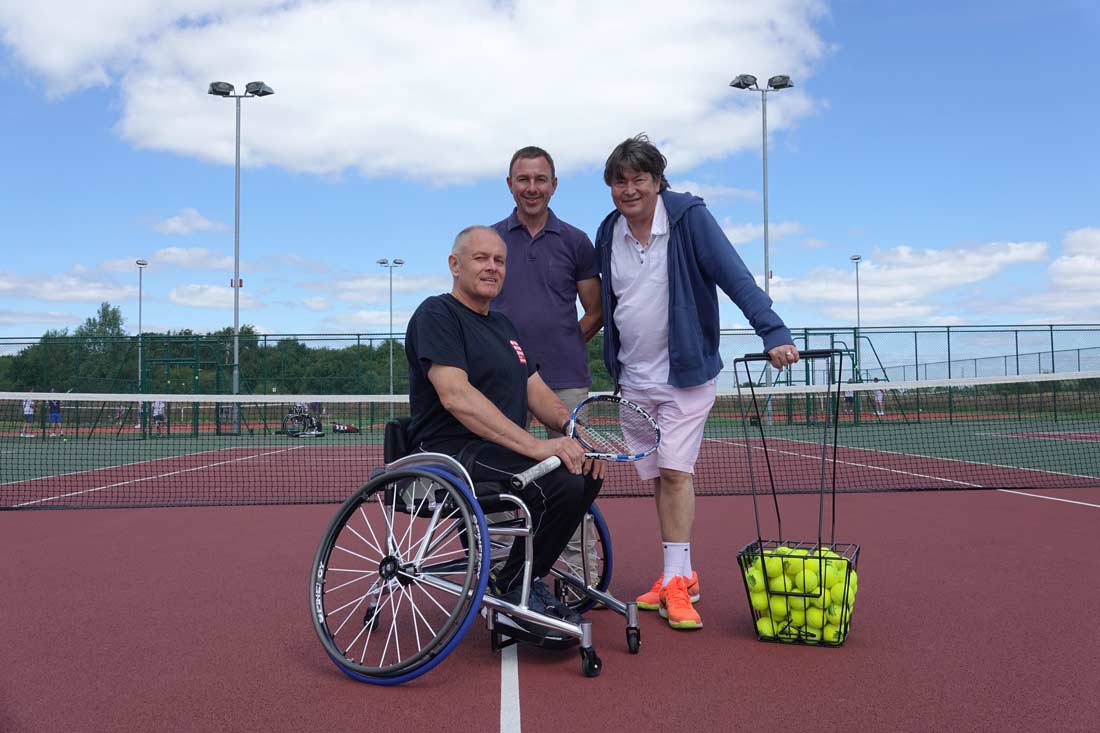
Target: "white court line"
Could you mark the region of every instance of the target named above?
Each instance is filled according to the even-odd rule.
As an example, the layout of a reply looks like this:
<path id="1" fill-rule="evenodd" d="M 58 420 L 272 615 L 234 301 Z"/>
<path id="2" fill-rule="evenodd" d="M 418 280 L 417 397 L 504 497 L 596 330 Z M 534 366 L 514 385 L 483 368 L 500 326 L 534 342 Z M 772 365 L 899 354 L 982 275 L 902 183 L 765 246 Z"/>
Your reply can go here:
<path id="1" fill-rule="evenodd" d="M 1100 509 L 1100 504 L 1091 503 L 1041 495 L 1033 494 L 1021 491 L 1013 490 L 998 489 L 997 491 L 1029 497 L 1049 500 L 1095 508 Z"/>
<path id="2" fill-rule="evenodd" d="M 277 454 L 298 449 L 303 446 L 296 446 L 288 448 L 280 449 L 273 451 L 203 465 L 115 483 L 94 488 L 81 490 L 46 498 L 42 498 L 14 505 L 10 508 L 19 508 L 70 497 L 143 482 L 210 468 Z M 108 470 L 115 467 L 106 467 L 99 470 Z M 174 458 L 185 458 L 190 456 L 185 455 Z"/>
<path id="3" fill-rule="evenodd" d="M 513 644 L 502 650 L 501 656 L 500 733 L 520 733 L 521 726 L 517 645 Z"/>

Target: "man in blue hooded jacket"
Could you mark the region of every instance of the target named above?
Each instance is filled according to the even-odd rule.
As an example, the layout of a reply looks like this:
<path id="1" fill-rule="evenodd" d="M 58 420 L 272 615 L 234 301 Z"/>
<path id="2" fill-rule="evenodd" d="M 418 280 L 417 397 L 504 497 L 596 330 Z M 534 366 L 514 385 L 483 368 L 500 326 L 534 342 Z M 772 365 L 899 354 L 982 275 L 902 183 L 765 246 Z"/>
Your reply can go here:
<path id="1" fill-rule="evenodd" d="M 644 134 L 617 145 L 605 164 L 604 180 L 610 187 L 615 209 L 602 222 L 596 235 L 605 323 L 604 357 L 607 368 L 625 397 L 641 405 L 656 418 L 662 429 L 662 443 L 657 453 L 635 464 L 641 479 L 652 481 L 662 539 L 664 562 L 662 576 L 637 601 L 640 608 L 659 611 L 674 629 L 701 629 L 702 621 L 692 604 L 699 599 L 699 579 L 691 564 L 690 540 L 695 504 L 692 478 L 708 414 L 715 400 L 717 376 L 721 370 L 718 286 L 737 304 L 763 342 L 772 364 L 780 369 L 800 359 L 789 329 L 772 309 L 772 300 L 760 289 L 700 197 L 669 191 L 664 174 L 666 159 Z"/>

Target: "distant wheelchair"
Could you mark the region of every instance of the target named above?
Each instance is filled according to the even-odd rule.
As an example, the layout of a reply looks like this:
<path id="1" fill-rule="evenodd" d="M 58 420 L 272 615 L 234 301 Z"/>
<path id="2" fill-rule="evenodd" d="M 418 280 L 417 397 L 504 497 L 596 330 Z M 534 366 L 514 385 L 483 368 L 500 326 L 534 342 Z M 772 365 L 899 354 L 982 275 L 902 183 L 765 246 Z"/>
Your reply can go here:
<path id="1" fill-rule="evenodd" d="M 314 558 L 310 582 L 311 618 L 324 650 L 340 670 L 356 680 L 381 685 L 401 684 L 424 674 L 441 662 L 464 637 L 478 611 L 486 619 L 494 652 L 518 641 L 546 647 L 567 647 L 579 643 L 582 673 L 590 678 L 600 674 L 602 663 L 592 644 L 591 621 L 573 624 L 528 608 L 533 534 L 529 509 L 505 482 L 473 482 L 460 461 L 439 453 L 407 453 L 407 417 L 385 425 L 384 468 L 375 471 L 369 481 L 340 507 L 325 533 Z M 581 613 L 598 603 L 625 617 L 627 649 L 633 654 L 641 648 L 636 603 L 623 603 L 608 593 L 613 562 L 610 534 L 595 504 L 582 521 L 581 552 L 559 558 L 552 570 L 556 597 Z M 487 592 L 492 568 L 506 558 L 515 537 L 526 543 L 522 598 L 516 605 Z M 485 513 L 515 510 L 516 518 L 487 525 Z M 550 636 L 535 634 L 516 623 L 516 619 L 549 630 Z"/>
<path id="2" fill-rule="evenodd" d="M 291 406 L 281 422 L 281 432 L 290 437 L 319 437 L 323 435 L 322 423 L 309 412 L 308 408 L 303 405 L 297 404 Z"/>

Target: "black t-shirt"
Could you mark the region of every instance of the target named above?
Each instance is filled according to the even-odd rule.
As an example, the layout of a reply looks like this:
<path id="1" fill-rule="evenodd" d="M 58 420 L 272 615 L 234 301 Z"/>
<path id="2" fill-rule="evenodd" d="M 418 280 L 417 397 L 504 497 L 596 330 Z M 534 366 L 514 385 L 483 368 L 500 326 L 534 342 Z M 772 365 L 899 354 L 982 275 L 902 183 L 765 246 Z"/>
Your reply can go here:
<path id="1" fill-rule="evenodd" d="M 445 442 L 480 439 L 444 408 L 434 387 L 428 378 L 428 371 L 433 364 L 455 367 L 464 370 L 471 385 L 478 390 L 507 417 L 519 426 L 526 425 L 527 409 L 526 387 L 528 378 L 535 372 L 535 365 L 528 362 L 520 345 L 518 333 L 509 319 L 501 313 L 490 311 L 486 316 L 469 309 L 448 293 L 427 298 L 418 308 L 409 322 L 405 343 L 409 372 L 411 422 L 409 430 L 410 445 L 430 449 Z"/>

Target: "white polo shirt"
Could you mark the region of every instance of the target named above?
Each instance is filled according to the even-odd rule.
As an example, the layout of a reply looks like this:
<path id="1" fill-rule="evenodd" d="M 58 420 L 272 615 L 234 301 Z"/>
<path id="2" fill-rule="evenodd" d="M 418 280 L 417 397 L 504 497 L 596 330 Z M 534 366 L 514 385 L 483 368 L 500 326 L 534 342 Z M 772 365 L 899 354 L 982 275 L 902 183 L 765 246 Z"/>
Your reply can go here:
<path id="1" fill-rule="evenodd" d="M 614 318 L 620 337 L 620 346 L 617 358 L 620 364 L 620 383 L 636 388 L 667 384 L 669 376 L 668 351 L 668 276 L 667 255 L 669 236 L 669 221 L 662 199 L 658 197 L 648 244 L 641 243 L 632 235 L 626 217 L 619 217 L 612 236 L 611 286 L 617 300 Z"/>

